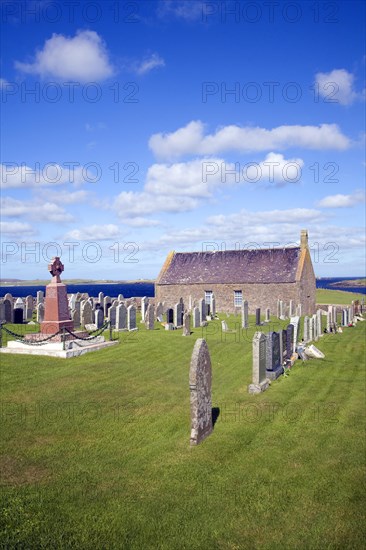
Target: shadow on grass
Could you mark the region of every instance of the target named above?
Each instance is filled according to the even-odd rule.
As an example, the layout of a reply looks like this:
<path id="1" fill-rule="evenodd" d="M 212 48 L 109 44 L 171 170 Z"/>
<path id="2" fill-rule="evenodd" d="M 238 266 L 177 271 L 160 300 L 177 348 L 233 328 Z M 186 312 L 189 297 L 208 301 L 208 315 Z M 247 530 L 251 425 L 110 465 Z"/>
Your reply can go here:
<path id="1" fill-rule="evenodd" d="M 220 408 L 218 407 L 213 407 L 212 410 L 212 419 L 213 429 L 214 427 L 216 422 L 219 416 L 220 412 Z"/>

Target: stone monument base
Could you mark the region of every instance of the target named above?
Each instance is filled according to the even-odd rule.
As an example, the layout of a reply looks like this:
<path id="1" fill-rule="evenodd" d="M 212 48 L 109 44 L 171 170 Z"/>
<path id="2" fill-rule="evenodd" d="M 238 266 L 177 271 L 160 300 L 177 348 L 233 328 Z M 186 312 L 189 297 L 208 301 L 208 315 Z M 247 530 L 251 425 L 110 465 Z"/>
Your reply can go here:
<path id="1" fill-rule="evenodd" d="M 0 348 L 0 353 L 8 353 L 46 356 L 64 358 L 69 358 L 82 355 L 90 352 L 95 351 L 118 344 L 118 340 L 106 342 L 103 336 L 99 336 L 91 341 L 76 341 L 75 339 L 64 342 L 55 342 L 36 345 L 30 345 L 17 341 L 9 341 L 6 348 Z"/>
<path id="2" fill-rule="evenodd" d="M 272 381 L 275 380 L 284 373 L 284 369 L 281 365 L 276 368 L 278 369 L 272 370 L 266 370 L 266 375 L 268 379 Z"/>
<path id="3" fill-rule="evenodd" d="M 265 380 L 259 384 L 251 384 L 248 386 L 248 390 L 249 394 L 257 394 L 262 392 L 268 389 L 270 383 L 268 379 Z"/>

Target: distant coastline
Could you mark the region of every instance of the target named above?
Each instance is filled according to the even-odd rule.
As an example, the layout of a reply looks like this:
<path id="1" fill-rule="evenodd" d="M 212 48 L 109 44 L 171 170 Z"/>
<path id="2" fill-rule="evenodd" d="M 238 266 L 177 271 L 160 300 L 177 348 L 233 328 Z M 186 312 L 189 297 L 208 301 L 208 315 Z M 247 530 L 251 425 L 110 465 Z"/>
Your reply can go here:
<path id="1" fill-rule="evenodd" d="M 120 280 L 116 281 L 108 280 L 94 280 L 72 279 L 62 279 L 62 282 L 67 285 L 76 285 L 81 284 L 86 285 L 90 284 L 93 285 L 97 284 L 110 285 L 133 284 L 154 284 L 155 280 L 146 279 L 132 280 Z M 50 283 L 51 279 L 45 280 L 30 280 L 8 279 L 0 279 L 0 286 L 4 287 L 11 286 L 45 286 Z"/>
<path id="2" fill-rule="evenodd" d="M 337 281 L 329 284 L 329 286 L 336 287 L 357 287 L 357 288 L 361 287 L 361 288 L 366 286 L 366 279 L 364 278 L 365 279 L 360 279 Z"/>

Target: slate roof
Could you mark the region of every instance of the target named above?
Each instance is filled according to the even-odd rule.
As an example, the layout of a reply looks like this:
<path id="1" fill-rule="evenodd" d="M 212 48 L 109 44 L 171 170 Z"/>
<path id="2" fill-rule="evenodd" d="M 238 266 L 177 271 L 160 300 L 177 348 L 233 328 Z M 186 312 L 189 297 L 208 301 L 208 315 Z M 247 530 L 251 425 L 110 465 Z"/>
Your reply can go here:
<path id="1" fill-rule="evenodd" d="M 175 253 L 168 267 L 161 275 L 157 283 L 162 285 L 181 284 L 193 284 L 258 283 L 266 284 L 271 283 L 288 283 L 296 281 L 296 274 L 301 252 L 300 247 L 293 248 L 246 250 L 236 250 L 208 252 Z"/>

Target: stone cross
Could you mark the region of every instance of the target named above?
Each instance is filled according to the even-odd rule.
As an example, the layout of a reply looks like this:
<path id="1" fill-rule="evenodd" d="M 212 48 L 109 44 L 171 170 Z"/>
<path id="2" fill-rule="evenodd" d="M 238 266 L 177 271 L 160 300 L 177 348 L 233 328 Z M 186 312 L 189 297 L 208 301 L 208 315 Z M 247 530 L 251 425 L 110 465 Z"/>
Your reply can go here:
<path id="1" fill-rule="evenodd" d="M 210 435 L 213 429 L 212 418 L 212 398 L 211 394 L 212 378 L 211 360 L 207 344 L 204 339 L 197 339 L 193 351 L 191 359 L 189 377 L 190 397 L 191 419 L 191 428 L 190 445 L 196 445 L 202 442 L 206 437 Z"/>

